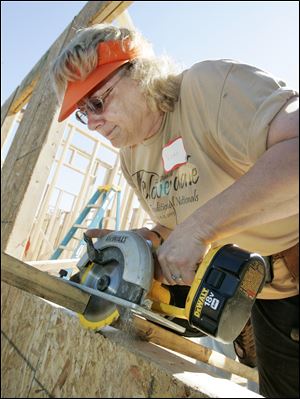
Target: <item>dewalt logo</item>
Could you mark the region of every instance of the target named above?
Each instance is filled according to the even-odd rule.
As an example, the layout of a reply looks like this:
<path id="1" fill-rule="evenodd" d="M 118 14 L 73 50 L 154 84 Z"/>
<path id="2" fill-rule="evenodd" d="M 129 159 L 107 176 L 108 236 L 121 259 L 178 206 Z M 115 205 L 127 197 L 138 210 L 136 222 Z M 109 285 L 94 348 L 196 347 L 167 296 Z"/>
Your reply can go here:
<path id="1" fill-rule="evenodd" d="M 200 294 L 195 307 L 194 312 L 194 316 L 199 318 L 201 313 L 202 308 L 204 304 L 206 298 L 209 292 L 209 289 L 205 288 L 203 288 Z"/>

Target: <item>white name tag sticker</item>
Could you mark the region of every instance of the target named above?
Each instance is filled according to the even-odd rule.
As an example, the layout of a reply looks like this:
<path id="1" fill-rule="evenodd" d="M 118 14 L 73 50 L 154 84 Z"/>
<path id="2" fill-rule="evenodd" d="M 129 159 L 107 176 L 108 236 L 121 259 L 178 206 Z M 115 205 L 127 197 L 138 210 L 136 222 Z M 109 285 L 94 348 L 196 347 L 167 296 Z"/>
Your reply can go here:
<path id="1" fill-rule="evenodd" d="M 187 156 L 186 152 L 184 148 L 183 141 L 181 137 L 179 137 L 165 145 L 162 151 L 162 157 L 165 174 L 187 163 Z"/>

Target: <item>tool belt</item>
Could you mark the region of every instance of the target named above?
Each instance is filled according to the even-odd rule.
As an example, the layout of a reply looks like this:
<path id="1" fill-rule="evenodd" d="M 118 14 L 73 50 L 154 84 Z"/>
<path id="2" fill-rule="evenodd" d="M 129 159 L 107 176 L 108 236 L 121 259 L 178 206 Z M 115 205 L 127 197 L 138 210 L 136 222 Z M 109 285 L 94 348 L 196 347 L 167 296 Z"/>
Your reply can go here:
<path id="1" fill-rule="evenodd" d="M 251 319 L 249 318 L 246 324 L 241 332 L 237 338 L 233 341 L 233 345 L 236 355 L 238 356 L 239 362 L 252 368 L 257 366 L 255 339 Z"/>
<path id="2" fill-rule="evenodd" d="M 296 245 L 288 249 L 275 254 L 270 257 L 273 261 L 277 259 L 283 259 L 289 271 L 295 280 L 299 283 L 299 243 L 296 244 Z"/>

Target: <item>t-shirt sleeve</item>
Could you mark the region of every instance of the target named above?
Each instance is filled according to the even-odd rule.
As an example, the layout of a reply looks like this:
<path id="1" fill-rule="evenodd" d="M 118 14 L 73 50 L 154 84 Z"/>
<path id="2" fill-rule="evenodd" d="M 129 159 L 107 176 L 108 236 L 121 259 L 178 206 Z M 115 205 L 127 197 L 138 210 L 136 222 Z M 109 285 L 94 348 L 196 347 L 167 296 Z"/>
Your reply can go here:
<path id="1" fill-rule="evenodd" d="M 249 65 L 241 64 L 232 62 L 229 72 L 225 78 L 222 90 L 220 94 L 220 103 L 218 108 L 216 138 L 229 158 L 237 162 L 253 164 L 266 150 L 267 137 L 270 125 L 274 117 L 291 98 L 299 95 L 296 91 L 286 87 L 285 83 L 268 73 Z"/>
<path id="2" fill-rule="evenodd" d="M 193 65 L 185 74 L 182 87 L 182 100 L 188 106 L 188 110 L 201 122 L 201 127 L 197 130 L 198 134 L 205 134 L 205 140 L 209 140 L 214 147 L 218 147 L 217 152 L 222 155 L 223 162 L 234 164 L 243 170 L 249 168 L 266 150 L 267 137 L 270 124 L 272 120 L 285 104 L 293 97 L 299 95 L 296 91 L 287 87 L 285 83 L 272 75 L 253 66 L 240 63 L 233 60 L 207 60 Z"/>

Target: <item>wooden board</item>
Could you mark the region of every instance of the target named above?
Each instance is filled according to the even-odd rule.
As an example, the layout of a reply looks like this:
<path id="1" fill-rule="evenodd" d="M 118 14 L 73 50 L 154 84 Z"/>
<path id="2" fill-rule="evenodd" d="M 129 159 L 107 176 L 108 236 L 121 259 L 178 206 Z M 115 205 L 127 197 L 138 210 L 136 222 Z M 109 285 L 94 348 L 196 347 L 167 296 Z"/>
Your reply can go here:
<path id="1" fill-rule="evenodd" d="M 1 257 L 1 280 L 7 283 L 30 293 L 46 299 L 54 303 L 79 313 L 83 313 L 91 296 L 74 287 L 68 284 L 61 279 L 54 277 L 31 266 L 27 265 L 19 260 L 10 256 L 10 255 L 3 253 Z M 10 301 L 13 302 L 14 298 L 8 296 L 6 303 L 6 307 L 11 306 Z"/>

